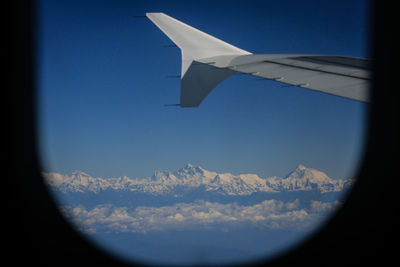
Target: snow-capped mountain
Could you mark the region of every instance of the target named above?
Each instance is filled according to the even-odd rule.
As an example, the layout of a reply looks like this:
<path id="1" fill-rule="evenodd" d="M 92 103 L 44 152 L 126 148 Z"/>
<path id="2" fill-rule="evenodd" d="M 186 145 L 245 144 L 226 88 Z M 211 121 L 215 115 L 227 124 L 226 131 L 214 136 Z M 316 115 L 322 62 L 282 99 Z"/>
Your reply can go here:
<path id="1" fill-rule="evenodd" d="M 322 193 L 329 192 L 337 192 L 343 190 L 343 188 L 351 186 L 353 180 L 334 180 L 330 178 L 324 173 L 315 169 L 305 167 L 304 165 L 299 165 L 297 168 L 284 178 L 273 177 L 267 179 L 268 185 L 273 189 L 279 191 L 302 191 L 317 190 Z"/>
<path id="2" fill-rule="evenodd" d="M 79 171 L 73 172 L 71 176 L 55 173 L 42 173 L 49 187 L 64 193 L 73 192 L 89 192 L 96 193 L 107 190 L 120 190 L 160 195 L 192 190 L 193 189 L 200 189 L 209 192 L 214 192 L 226 195 L 249 195 L 256 192 L 274 192 L 297 191 L 305 191 L 316 190 L 322 193 L 340 191 L 352 184 L 352 180 L 334 180 L 330 178 L 324 173 L 320 171 L 300 165 L 285 178 L 276 177 L 262 178 L 255 174 L 245 174 L 235 175 L 228 173 L 219 173 L 206 170 L 199 166 L 195 166 L 188 164 L 183 168 L 173 172 L 167 171 L 157 171 L 153 176 L 140 179 L 133 179 L 125 176 L 117 178 L 95 178 L 86 173 Z"/>

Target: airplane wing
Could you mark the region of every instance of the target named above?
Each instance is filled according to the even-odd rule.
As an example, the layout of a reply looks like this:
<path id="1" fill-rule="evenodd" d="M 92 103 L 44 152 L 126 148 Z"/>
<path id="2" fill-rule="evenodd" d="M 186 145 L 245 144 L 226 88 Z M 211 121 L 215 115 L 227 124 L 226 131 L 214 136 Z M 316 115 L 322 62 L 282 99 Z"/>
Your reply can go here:
<path id="1" fill-rule="evenodd" d="M 234 73 L 239 72 L 281 82 L 291 86 L 295 86 L 369 103 L 370 63 L 367 59 L 343 56 L 287 54 L 253 54 L 227 43 L 179 21 L 162 13 L 146 13 L 147 17 L 158 27 L 181 49 L 182 57 L 180 107 L 198 107 L 205 97 L 220 83 Z"/>

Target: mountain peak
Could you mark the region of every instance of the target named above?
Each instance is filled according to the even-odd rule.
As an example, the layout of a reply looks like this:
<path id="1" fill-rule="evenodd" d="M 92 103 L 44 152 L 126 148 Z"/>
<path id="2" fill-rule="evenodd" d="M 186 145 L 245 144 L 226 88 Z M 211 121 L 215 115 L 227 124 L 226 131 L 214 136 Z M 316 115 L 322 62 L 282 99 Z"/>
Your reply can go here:
<path id="1" fill-rule="evenodd" d="M 193 164 L 189 163 L 187 163 L 184 167 L 179 170 L 178 171 L 178 172 L 181 171 L 194 173 L 192 172 L 198 172 L 202 173 L 207 170 L 204 169 L 200 166 L 194 166 Z"/>
<path id="2" fill-rule="evenodd" d="M 89 174 L 82 171 L 76 170 L 72 172 L 73 177 L 74 176 L 78 176 L 91 177 L 91 175 L 89 175 Z"/>
<path id="3" fill-rule="evenodd" d="M 299 164 L 297 168 L 288 175 L 287 174 L 286 179 L 303 180 L 308 180 L 312 182 L 323 183 L 333 183 L 333 180 L 330 178 L 323 172 L 312 168 L 308 168 L 303 165 Z"/>
<path id="4" fill-rule="evenodd" d="M 296 169 L 297 170 L 302 170 L 309 169 L 307 167 L 301 164 L 299 164 Z"/>

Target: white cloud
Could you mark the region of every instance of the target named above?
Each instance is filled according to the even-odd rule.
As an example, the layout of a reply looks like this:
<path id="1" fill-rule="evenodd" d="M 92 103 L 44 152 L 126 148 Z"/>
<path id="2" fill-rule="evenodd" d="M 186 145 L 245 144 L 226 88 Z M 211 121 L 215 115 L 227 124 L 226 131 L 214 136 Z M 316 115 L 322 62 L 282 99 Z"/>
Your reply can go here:
<path id="1" fill-rule="evenodd" d="M 337 200 L 333 202 L 311 201 L 310 206 L 311 211 L 314 212 L 325 212 L 334 210 L 336 208 L 342 204 Z"/>
<path id="2" fill-rule="evenodd" d="M 138 207 L 134 209 L 130 209 L 126 207 L 117 207 L 110 205 L 99 205 L 91 209 L 87 209 L 82 206 L 71 207 L 67 206 L 63 207 L 63 211 L 79 228 L 86 232 L 112 231 L 127 232 L 141 232 L 158 231 L 176 229 L 197 229 L 200 227 L 216 227 L 243 226 L 254 225 L 260 227 L 272 229 L 304 229 L 318 223 L 321 218 L 320 213 L 326 212 L 331 210 L 337 206 L 339 202 L 328 203 L 317 201 L 310 201 L 310 208 L 299 208 L 300 204 L 299 199 L 291 202 L 286 202 L 275 200 L 266 200 L 255 205 L 243 206 L 234 203 L 222 204 L 217 202 L 199 201 L 191 203 L 178 203 L 170 206 L 156 207 Z"/>

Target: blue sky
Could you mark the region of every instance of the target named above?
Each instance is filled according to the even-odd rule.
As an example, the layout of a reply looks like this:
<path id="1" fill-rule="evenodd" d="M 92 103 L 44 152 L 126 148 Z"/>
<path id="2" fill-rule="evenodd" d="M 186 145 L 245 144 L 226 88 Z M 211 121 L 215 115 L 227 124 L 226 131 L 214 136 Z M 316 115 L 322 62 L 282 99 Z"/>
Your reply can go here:
<path id="1" fill-rule="evenodd" d="M 38 71 L 39 141 L 43 170 L 64 173 L 81 170 L 94 176 L 111 177 L 126 175 L 130 177 L 148 177 L 156 170 L 175 170 L 190 162 L 213 171 L 237 173 L 256 173 L 262 176 L 283 176 L 300 164 L 326 172 L 331 178 L 350 178 L 357 166 L 362 152 L 367 104 L 293 87 L 283 87 L 279 82 L 261 81 L 246 75 L 232 76 L 215 89 L 197 109 L 185 109 L 163 105 L 179 102 L 180 79 L 169 79 L 165 76 L 180 74 L 180 52 L 178 48 L 162 47 L 172 42 L 146 18 L 136 19 L 131 17 L 149 12 L 162 12 L 251 53 L 292 53 L 323 54 L 368 57 L 368 7 L 366 1 L 215 1 L 40 1 L 39 6 Z"/>

